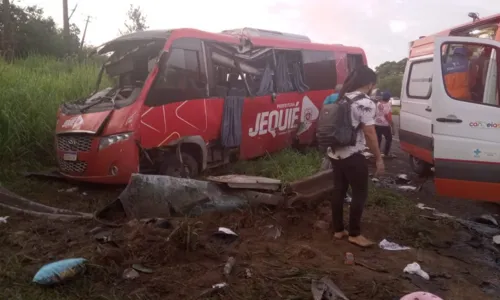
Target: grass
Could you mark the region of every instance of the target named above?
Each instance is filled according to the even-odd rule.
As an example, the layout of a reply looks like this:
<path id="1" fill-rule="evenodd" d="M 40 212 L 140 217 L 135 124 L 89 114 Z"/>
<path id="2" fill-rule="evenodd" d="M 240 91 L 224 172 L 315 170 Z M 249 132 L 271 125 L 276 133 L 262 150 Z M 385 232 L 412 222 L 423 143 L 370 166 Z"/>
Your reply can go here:
<path id="1" fill-rule="evenodd" d="M 285 182 L 291 182 L 314 174 L 319 170 L 321 163 L 322 156 L 317 150 L 307 150 L 303 152 L 288 148 L 272 155 L 267 155 L 259 159 L 247 161 L 240 161 L 231 167 L 232 172 L 280 179 Z"/>
<path id="2" fill-rule="evenodd" d="M 392 115 L 399 116 L 400 114 L 400 109 L 402 108 L 398 107 L 392 107 Z"/>
<path id="3" fill-rule="evenodd" d="M 63 61 L 35 55 L 9 64 L 0 59 L 0 100 L 0 140 L 3 144 L 0 148 L 0 180 L 5 180 L 12 176 L 14 170 L 20 167 L 32 169 L 53 162 L 53 136 L 58 106 L 64 101 L 78 98 L 89 94 L 95 86 L 99 67 L 96 63 L 90 62 L 82 64 L 69 61 Z"/>

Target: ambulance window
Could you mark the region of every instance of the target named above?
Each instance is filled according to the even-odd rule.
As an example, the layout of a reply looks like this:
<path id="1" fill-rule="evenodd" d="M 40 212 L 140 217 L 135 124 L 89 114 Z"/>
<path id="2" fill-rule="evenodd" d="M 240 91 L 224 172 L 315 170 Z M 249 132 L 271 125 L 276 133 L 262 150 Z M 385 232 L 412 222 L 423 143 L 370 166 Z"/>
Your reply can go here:
<path id="1" fill-rule="evenodd" d="M 162 68 L 156 79 L 152 89 L 148 95 L 147 104 L 152 106 L 181 101 L 206 97 L 206 83 L 204 82 L 200 66 L 200 55 L 199 51 L 176 48 L 170 48 L 168 59 L 162 64 Z"/>
<path id="2" fill-rule="evenodd" d="M 407 94 L 408 98 L 424 99 L 425 100 L 430 98 L 432 90 L 432 78 L 433 66 L 432 59 L 426 59 L 428 60 L 423 60 L 411 62 L 409 74 L 407 84 Z"/>
<path id="3" fill-rule="evenodd" d="M 443 82 L 448 96 L 456 100 L 488 105 L 499 106 L 498 94 L 497 53 L 495 48 L 489 46 L 473 44 L 447 44 L 442 47 L 447 47 L 452 50 L 447 52 L 442 60 L 443 76 Z"/>
<path id="4" fill-rule="evenodd" d="M 320 51 L 304 50 L 302 53 L 305 82 L 308 86 L 310 90 L 325 90 L 334 89 L 337 83 L 336 61 L 335 60 L 334 53 L 329 51 Z"/>

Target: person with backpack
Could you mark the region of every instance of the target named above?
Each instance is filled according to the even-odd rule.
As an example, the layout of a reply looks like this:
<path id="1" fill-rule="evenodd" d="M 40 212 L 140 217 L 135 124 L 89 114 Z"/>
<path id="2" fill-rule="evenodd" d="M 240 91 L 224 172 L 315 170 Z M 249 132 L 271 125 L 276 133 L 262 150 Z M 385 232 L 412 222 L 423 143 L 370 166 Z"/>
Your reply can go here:
<path id="1" fill-rule="evenodd" d="M 359 246 L 366 247 L 373 245 L 374 243 L 361 235 L 361 219 L 365 203 L 368 197 L 368 166 L 366 158 L 362 154 L 366 144 L 374 155 L 376 159 L 376 171 L 375 176 L 381 175 L 384 171 L 384 163 L 379 149 L 375 126 L 376 105 L 368 96 L 375 86 L 377 79 L 376 73 L 367 66 L 361 66 L 356 69 L 347 77 L 335 103 L 323 106 L 317 123 L 316 136 L 320 150 L 326 152 L 332 163 L 334 171 L 334 190 L 331 205 L 334 236 L 337 240 L 348 236 L 348 241 Z M 343 203 L 350 185 L 352 193 L 349 216 L 349 233 L 344 229 L 343 212 Z"/>
<path id="2" fill-rule="evenodd" d="M 323 106 L 335 103 L 338 99 L 338 95 L 340 95 L 336 92 L 335 92 L 326 97 L 323 103 Z M 328 156 L 326 155 L 325 155 L 322 160 L 320 171 L 322 171 L 327 170 L 332 168 L 331 162 Z"/>
<path id="3" fill-rule="evenodd" d="M 375 127 L 377 135 L 379 147 L 381 146 L 382 137 L 386 138 L 385 139 L 385 148 L 382 157 L 394 157 L 394 155 L 390 156 L 389 152 L 391 147 L 392 141 L 392 135 L 394 134 L 392 116 L 392 109 L 390 101 L 391 96 L 389 92 L 383 92 L 381 99 L 377 104 L 377 109 L 375 121 Z"/>

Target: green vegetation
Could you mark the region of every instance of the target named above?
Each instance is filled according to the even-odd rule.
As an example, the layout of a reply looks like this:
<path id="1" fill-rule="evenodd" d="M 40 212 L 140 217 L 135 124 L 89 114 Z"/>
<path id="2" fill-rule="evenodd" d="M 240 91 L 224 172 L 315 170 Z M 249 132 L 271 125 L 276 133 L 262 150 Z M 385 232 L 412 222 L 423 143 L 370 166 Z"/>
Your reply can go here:
<path id="1" fill-rule="evenodd" d="M 262 176 L 279 179 L 285 182 L 290 182 L 315 174 L 319 170 L 321 163 L 321 154 L 315 150 L 308 150 L 303 153 L 293 149 L 286 149 L 275 154 L 266 156 L 255 160 L 247 161 L 240 161 L 230 168 L 234 173 L 242 173 L 250 175 Z"/>
<path id="2" fill-rule="evenodd" d="M 392 107 L 392 115 L 399 116 L 400 114 L 400 109 L 402 108 L 398 107 Z"/>
<path id="3" fill-rule="evenodd" d="M 395 61 L 388 61 L 383 63 L 377 67 L 375 69 L 378 76 L 378 82 L 377 87 L 385 91 L 389 91 L 393 97 L 400 97 L 402 81 L 407 60 L 406 58 L 397 62 Z"/>
<path id="4" fill-rule="evenodd" d="M 89 94 L 95 86 L 99 67 L 96 63 L 88 62 L 81 64 L 67 60 L 63 61 L 52 58 L 33 55 L 25 59 L 15 61 L 10 65 L 0 59 L 0 99 L 0 139 L 2 143 L 0 150 L 1 165 L 0 178 L 10 176 L 9 167 L 18 166 L 32 168 L 40 164 L 46 164 L 51 162 L 54 154 L 53 147 L 53 136 L 58 106 L 63 101 L 77 98 Z"/>

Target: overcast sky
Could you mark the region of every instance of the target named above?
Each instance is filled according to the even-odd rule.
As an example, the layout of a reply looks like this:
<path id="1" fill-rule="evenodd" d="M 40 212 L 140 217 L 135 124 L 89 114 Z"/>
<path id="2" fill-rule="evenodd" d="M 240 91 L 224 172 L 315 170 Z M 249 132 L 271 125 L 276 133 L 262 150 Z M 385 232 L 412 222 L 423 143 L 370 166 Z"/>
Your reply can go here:
<path id="1" fill-rule="evenodd" d="M 78 7 L 71 21 L 76 23 L 83 32 L 86 15 L 92 16 L 87 35 L 87 42 L 92 45 L 99 45 L 117 36 L 123 25 L 130 4 L 139 5 L 147 17 L 147 22 L 151 29 L 166 29 L 184 27 L 189 27 L 216 32 L 226 29 L 246 27 L 253 27 L 308 35 L 314 41 L 328 43 L 341 43 L 347 45 L 363 47 L 367 54 L 369 65 L 374 67 L 385 61 L 403 59 L 408 53 L 408 42 L 422 35 L 428 35 L 471 20 L 467 15 L 470 12 L 477 12 L 484 17 L 500 12 L 500 0 L 169 0 L 69 0 L 70 11 L 78 3 Z M 62 0 L 16 0 L 23 5 L 37 5 L 44 9 L 45 13 L 53 17 L 58 24 L 62 24 Z"/>

